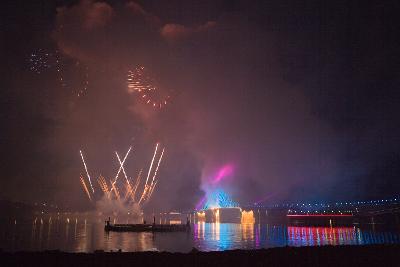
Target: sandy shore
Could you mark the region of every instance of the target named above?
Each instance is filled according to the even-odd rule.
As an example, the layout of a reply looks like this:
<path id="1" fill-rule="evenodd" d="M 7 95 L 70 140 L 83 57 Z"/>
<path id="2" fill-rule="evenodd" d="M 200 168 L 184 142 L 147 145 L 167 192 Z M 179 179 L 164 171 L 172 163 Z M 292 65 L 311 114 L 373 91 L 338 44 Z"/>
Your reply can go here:
<path id="1" fill-rule="evenodd" d="M 1 261 L 1 266 L 92 266 L 125 266 L 138 266 L 142 267 L 149 266 L 219 266 L 331 266 L 381 266 L 385 267 L 394 266 L 400 266 L 400 245 L 373 245 L 369 246 L 341 246 L 305 247 L 295 248 L 291 247 L 264 249 L 258 250 L 238 250 L 218 252 L 199 252 L 195 250 L 189 253 L 147 252 L 126 253 L 122 252 L 71 253 L 57 251 L 0 253 Z"/>

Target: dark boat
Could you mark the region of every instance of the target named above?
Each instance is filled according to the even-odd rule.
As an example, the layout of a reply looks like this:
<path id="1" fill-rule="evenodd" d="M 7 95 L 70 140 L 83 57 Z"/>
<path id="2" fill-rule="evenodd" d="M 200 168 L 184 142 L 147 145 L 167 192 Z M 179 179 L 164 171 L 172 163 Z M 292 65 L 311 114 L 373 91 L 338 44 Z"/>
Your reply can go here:
<path id="1" fill-rule="evenodd" d="M 104 229 L 105 231 L 126 232 L 180 232 L 189 231 L 190 229 L 190 224 L 188 220 L 186 224 L 155 224 L 155 222 L 152 223 L 154 224 L 145 224 L 147 223 L 139 224 L 111 224 L 110 219 L 109 220 L 105 222 L 105 226 Z"/>

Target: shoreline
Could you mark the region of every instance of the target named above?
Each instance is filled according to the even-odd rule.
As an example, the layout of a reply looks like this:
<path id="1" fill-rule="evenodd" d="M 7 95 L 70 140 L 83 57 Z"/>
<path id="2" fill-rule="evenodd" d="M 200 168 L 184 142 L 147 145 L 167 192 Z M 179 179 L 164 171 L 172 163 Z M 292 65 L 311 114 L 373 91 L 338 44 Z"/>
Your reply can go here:
<path id="1" fill-rule="evenodd" d="M 387 267 L 392 266 L 400 266 L 400 245 L 350 245 L 348 246 L 293 247 L 282 247 L 253 250 L 238 250 L 203 252 L 194 249 L 190 252 L 186 253 L 158 252 L 108 252 L 98 251 L 91 253 L 73 253 L 58 251 L 52 251 L 30 252 L 25 251 L 17 252 L 0 252 L 2 266 L 112 266 L 204 266 L 284 266 L 383 266 Z"/>

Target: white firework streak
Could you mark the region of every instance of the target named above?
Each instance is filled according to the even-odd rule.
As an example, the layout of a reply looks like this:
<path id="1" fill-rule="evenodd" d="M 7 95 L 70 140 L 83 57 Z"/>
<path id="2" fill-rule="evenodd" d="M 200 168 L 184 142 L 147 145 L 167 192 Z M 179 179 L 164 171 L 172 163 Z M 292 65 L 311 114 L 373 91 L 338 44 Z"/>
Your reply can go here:
<path id="1" fill-rule="evenodd" d="M 157 164 L 157 166 L 154 173 L 152 180 L 151 185 L 152 186 L 156 177 L 160 164 L 161 161 L 164 153 L 165 148 L 163 148 L 161 155 Z"/>
<path id="2" fill-rule="evenodd" d="M 155 180 L 155 179 L 157 175 L 158 169 L 160 165 L 164 152 L 165 148 L 163 148 L 162 152 L 158 161 L 157 166 L 155 170 L 154 175 L 153 175 L 151 184 L 150 184 L 148 192 L 146 197 L 145 198 L 146 202 L 147 201 L 150 199 L 156 185 L 158 181 Z"/>
<path id="3" fill-rule="evenodd" d="M 150 190 L 147 200 L 148 201 L 151 197 L 156 186 L 158 182 L 159 181 L 156 181 L 153 186 Z"/>
<path id="4" fill-rule="evenodd" d="M 116 176 L 114 180 L 114 182 L 112 182 L 112 187 L 111 185 L 110 193 L 114 188 L 114 186 L 118 178 L 120 172 L 123 167 L 123 165 L 127 157 L 130 152 L 132 147 L 130 147 L 124 158 L 122 162 L 122 164 L 120 164 L 120 166 Z"/>
<path id="5" fill-rule="evenodd" d="M 154 154 L 150 165 L 148 173 L 144 187 L 144 189 L 141 197 L 139 201 L 139 203 L 140 203 L 145 195 L 147 187 L 147 183 L 151 172 L 155 157 L 157 152 L 158 146 L 159 145 L 157 142 Z"/>
<path id="6" fill-rule="evenodd" d="M 87 166 L 86 164 L 81 150 L 80 149 L 80 153 L 84 166 L 86 172 L 90 185 L 93 192 L 94 194 L 94 189 L 92 185 L 90 176 L 88 171 Z"/>
<path id="7" fill-rule="evenodd" d="M 155 157 L 157 152 L 158 146 L 159 144 L 157 143 L 156 145 L 155 152 L 154 152 L 152 160 L 150 166 L 146 180 L 145 184 L 146 186 L 151 172 Z"/>
<path id="8" fill-rule="evenodd" d="M 124 168 L 123 165 L 125 163 L 121 162 L 121 161 L 119 156 L 117 152 L 115 152 L 121 168 L 122 168 L 122 171 L 126 179 L 127 184 L 130 186 L 130 183 Z"/>

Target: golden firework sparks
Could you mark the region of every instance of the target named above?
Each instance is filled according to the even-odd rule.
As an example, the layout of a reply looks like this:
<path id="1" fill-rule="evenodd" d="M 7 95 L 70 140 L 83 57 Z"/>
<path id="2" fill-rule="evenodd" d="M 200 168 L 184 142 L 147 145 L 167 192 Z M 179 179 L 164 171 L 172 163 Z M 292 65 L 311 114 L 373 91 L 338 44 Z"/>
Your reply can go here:
<path id="1" fill-rule="evenodd" d="M 89 181 L 91 188 L 94 194 L 94 189 L 92 183 L 91 184 L 91 179 L 88 171 L 86 163 L 84 159 L 82 151 L 80 149 L 80 153 L 83 164 L 87 175 L 87 177 Z"/>
<path id="2" fill-rule="evenodd" d="M 82 186 L 88 197 L 90 201 L 92 200 L 90 194 L 90 193 L 86 184 L 82 176 L 83 175 L 80 175 L 80 179 Z"/>
<path id="3" fill-rule="evenodd" d="M 119 199 L 120 201 L 120 195 L 118 189 L 112 181 L 110 179 L 111 186 L 112 184 L 112 188 L 114 191 L 114 193 L 118 201 Z"/>
<path id="4" fill-rule="evenodd" d="M 164 86 L 160 86 L 159 83 L 155 77 L 148 69 L 143 66 L 138 66 L 133 70 L 129 70 L 127 76 L 127 89 L 128 93 L 133 94 L 138 94 L 142 100 L 143 99 L 145 103 L 150 105 L 155 108 L 163 108 L 168 102 L 170 98 L 169 91 L 164 88 Z"/>

